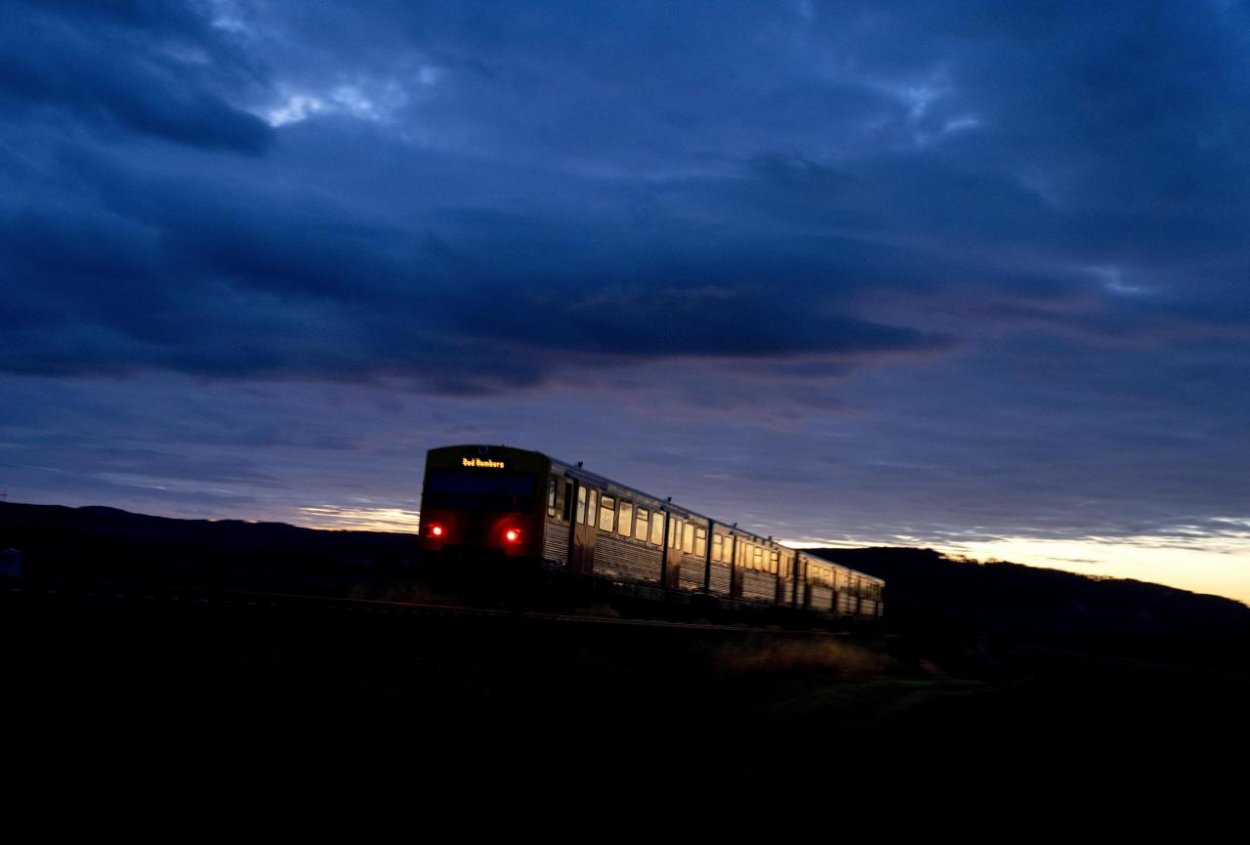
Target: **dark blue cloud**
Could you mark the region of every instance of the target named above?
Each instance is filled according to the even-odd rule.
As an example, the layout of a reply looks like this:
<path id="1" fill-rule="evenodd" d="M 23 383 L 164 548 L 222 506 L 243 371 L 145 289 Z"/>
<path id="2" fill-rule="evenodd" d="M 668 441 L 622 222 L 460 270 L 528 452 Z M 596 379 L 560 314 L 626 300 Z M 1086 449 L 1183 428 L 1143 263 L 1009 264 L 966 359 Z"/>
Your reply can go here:
<path id="1" fill-rule="evenodd" d="M 78 125 L 97 132 L 111 126 L 194 146 L 259 154 L 271 144 L 274 134 L 262 120 L 230 104 L 218 89 L 238 85 L 248 75 L 205 19 L 188 8 L 166 3 L 60 4 L 8 2 L 6 24 L 0 37 L 0 101 L 11 111 L 24 113 L 28 117 Z"/>
<path id="2" fill-rule="evenodd" d="M 1186 273 L 1195 262 L 1239 254 L 1247 169 L 1234 144 L 1246 116 L 1234 10 L 1162 5 L 1143 15 L 1116 6 L 1085 15 L 1059 4 L 1018 12 L 971 5 L 935 11 L 917 5 L 738 7 L 716 16 L 686 4 L 607 11 L 555 5 L 504 10 L 432 5 L 310 11 L 213 4 L 187 9 L 138 3 L 118 6 L 14 4 L 2 88 L 20 119 L 12 143 L 41 163 L 13 172 L 3 248 L 12 283 L 46 295 L 5 309 L 17 339 L 6 366 L 19 371 L 172 368 L 201 373 L 351 377 L 429 371 L 454 374 L 454 384 L 538 384 L 552 371 L 592 361 L 685 357 L 784 358 L 800 354 L 865 361 L 875 354 L 954 348 L 976 336 L 976 319 L 1037 327 L 1037 314 L 1089 333 L 1152 333 L 1171 315 L 1227 320 L 1241 291 L 1230 273 Z M 864 302 L 889 290 L 912 299 L 903 323 Z M 926 324 L 924 301 L 965 315 L 964 324 Z"/>

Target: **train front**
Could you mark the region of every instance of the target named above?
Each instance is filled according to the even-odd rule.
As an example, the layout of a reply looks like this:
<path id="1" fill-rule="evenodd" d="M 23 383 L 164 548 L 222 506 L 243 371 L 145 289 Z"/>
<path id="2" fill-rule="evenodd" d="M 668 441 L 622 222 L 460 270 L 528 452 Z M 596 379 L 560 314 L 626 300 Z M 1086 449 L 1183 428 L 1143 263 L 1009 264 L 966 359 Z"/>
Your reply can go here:
<path id="1" fill-rule="evenodd" d="M 427 455 L 420 523 L 423 548 L 430 552 L 474 556 L 537 558 L 541 552 L 545 500 L 551 461 L 539 453 L 499 446 L 469 445 L 433 449 Z"/>

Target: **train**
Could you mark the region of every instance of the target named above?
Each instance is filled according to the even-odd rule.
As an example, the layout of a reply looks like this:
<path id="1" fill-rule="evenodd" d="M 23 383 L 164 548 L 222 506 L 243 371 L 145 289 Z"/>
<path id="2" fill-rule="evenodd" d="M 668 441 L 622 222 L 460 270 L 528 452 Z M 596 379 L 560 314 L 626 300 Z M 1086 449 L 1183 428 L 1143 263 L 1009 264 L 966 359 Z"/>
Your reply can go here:
<path id="1" fill-rule="evenodd" d="M 720 606 L 785 608 L 844 619 L 875 620 L 884 614 L 884 580 L 780 544 L 771 537 L 762 536 L 610 479 L 539 452 L 499 445 L 456 445 L 428 450 L 421 503 L 420 534 L 423 551 L 434 559 L 528 563 L 577 579 L 603 583 L 670 601 L 695 596 L 716 601 Z"/>

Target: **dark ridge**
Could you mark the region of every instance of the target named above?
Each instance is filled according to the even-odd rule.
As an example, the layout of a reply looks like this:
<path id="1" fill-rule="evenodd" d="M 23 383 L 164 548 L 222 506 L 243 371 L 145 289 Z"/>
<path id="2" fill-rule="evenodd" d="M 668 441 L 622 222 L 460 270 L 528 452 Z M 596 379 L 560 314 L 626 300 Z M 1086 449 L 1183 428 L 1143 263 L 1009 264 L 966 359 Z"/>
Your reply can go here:
<path id="1" fill-rule="evenodd" d="M 900 548 L 808 549 L 810 553 L 886 580 L 885 602 L 892 630 L 934 643 L 943 642 L 947 650 L 982 650 L 1006 643 L 1029 643 L 1055 647 L 1114 652 L 1224 664 L 1231 655 L 1241 664 L 1250 645 L 1250 607 L 1233 600 L 1130 579 L 1097 577 L 1006 562 L 983 562 L 946 556 L 931 549 Z"/>
<path id="2" fill-rule="evenodd" d="M 810 553 L 885 579 L 886 624 L 902 648 L 950 662 L 996 654 L 1020 644 L 1131 655 L 1241 668 L 1250 652 L 1250 608 L 1236 601 L 1133 580 L 1098 578 L 1011 563 L 982 563 L 945 556 L 931 549 L 871 548 L 863 549 L 812 549 Z M 414 536 L 364 531 L 307 529 L 279 523 L 177 519 L 136 514 L 110 507 L 79 507 L 0 503 L 0 546 L 20 549 L 28 574 L 84 578 L 140 578 L 213 587 L 344 592 L 365 572 L 402 570 L 417 561 L 419 553 Z"/>
<path id="3" fill-rule="evenodd" d="M 283 523 L 179 519 L 142 515 L 110 507 L 92 506 L 78 508 L 0 502 L 0 546 L 20 549 L 27 571 L 36 575 L 109 578 L 139 577 L 192 582 L 218 587 L 280 588 L 294 579 L 304 587 L 305 581 L 351 575 L 363 569 L 402 566 L 411 562 L 416 551 L 415 536 L 364 531 L 307 529 Z"/>

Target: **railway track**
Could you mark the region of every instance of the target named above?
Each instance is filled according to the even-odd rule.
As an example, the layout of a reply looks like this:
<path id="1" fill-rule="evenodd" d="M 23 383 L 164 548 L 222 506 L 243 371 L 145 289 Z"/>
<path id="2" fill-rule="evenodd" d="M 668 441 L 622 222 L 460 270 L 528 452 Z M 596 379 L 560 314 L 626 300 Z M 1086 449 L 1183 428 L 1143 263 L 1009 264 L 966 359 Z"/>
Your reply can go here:
<path id="1" fill-rule="evenodd" d="M 111 605 L 162 606 L 167 609 L 185 608 L 188 612 L 210 609 L 256 612 L 290 610 L 320 611 L 327 614 L 470 620 L 474 619 L 562 625 L 665 629 L 790 638 L 841 639 L 851 636 L 848 632 L 644 618 L 622 618 L 591 611 L 561 613 L 512 608 L 484 607 L 460 603 L 406 601 L 317 595 L 307 593 L 208 588 L 191 586 L 57 577 L 34 583 L 13 583 L 0 588 L 0 600 L 9 603 L 50 603 L 71 607 L 75 605 L 103 608 Z"/>

